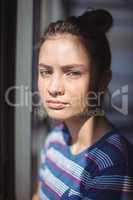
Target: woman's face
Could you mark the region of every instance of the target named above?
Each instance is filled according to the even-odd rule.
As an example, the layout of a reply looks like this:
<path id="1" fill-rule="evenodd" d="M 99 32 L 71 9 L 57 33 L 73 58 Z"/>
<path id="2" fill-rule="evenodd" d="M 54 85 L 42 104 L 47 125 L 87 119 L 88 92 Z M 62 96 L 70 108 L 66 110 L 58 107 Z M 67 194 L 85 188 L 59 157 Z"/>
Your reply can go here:
<path id="1" fill-rule="evenodd" d="M 75 117 L 79 116 L 83 116 L 84 113 L 88 107 L 87 100 L 90 84 L 90 65 L 91 61 L 86 49 L 78 37 L 67 34 L 60 35 L 52 37 L 44 42 L 41 47 L 39 55 L 39 67 L 38 86 L 42 101 L 49 116 L 50 117 L 59 120 L 66 120 Z"/>

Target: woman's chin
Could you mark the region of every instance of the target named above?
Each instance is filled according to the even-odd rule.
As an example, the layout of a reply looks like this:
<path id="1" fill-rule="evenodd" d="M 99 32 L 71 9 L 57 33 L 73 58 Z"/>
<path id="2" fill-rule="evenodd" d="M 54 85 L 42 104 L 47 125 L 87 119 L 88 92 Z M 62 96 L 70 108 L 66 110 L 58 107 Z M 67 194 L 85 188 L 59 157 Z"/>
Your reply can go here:
<path id="1" fill-rule="evenodd" d="M 64 114 L 49 114 L 48 112 L 48 116 L 53 119 L 60 121 L 64 121 L 68 119 L 69 118 L 71 117 L 64 115 L 66 114 L 62 115 Z"/>
<path id="2" fill-rule="evenodd" d="M 51 110 L 53 111 L 48 110 L 47 113 L 48 111 L 48 116 L 51 118 L 56 120 L 63 121 L 67 120 L 73 117 L 74 117 L 74 113 L 70 113 L 62 110 Z"/>

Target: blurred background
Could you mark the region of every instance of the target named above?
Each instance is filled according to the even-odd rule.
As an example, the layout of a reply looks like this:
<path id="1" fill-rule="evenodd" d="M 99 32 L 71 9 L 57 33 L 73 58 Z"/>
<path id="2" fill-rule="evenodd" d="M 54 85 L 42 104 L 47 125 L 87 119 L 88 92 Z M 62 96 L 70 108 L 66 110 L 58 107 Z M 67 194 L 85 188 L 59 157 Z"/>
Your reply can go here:
<path id="1" fill-rule="evenodd" d="M 121 129 L 123 133 L 132 144 L 133 142 L 133 103 L 132 99 L 133 93 L 132 83 L 133 71 L 133 0 L 44 0 L 17 0 L 11 1 L 5 0 L 1 0 L 0 5 L 1 12 L 0 25 L 1 29 L 0 34 L 0 100 L 1 109 L 0 116 L 1 121 L 0 126 L 0 200 L 30 200 L 32 195 L 36 190 L 37 171 L 39 160 L 40 151 L 43 145 L 46 136 L 49 130 L 54 124 L 47 118 L 44 109 L 38 106 L 39 100 L 37 90 L 37 48 L 39 40 L 49 22 L 64 18 L 70 15 L 81 15 L 87 7 L 99 8 L 105 8 L 114 16 L 114 26 L 108 34 L 112 53 L 112 64 L 113 78 L 110 84 L 108 92 L 105 101 L 105 111 L 109 118 L 117 127 Z"/>

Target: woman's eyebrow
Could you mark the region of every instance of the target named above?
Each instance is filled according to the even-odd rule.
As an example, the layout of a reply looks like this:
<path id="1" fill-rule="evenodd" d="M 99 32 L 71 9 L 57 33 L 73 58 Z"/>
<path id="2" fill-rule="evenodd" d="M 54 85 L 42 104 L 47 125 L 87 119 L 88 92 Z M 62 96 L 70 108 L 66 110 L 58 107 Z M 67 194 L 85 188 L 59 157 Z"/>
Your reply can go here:
<path id="1" fill-rule="evenodd" d="M 44 68 L 51 69 L 54 67 L 41 63 L 37 66 Z"/>
<path id="2" fill-rule="evenodd" d="M 70 64 L 72 65 L 67 65 L 61 66 L 63 70 L 67 70 L 76 69 L 82 69 L 86 66 L 82 64 Z"/>
<path id="3" fill-rule="evenodd" d="M 59 66 L 63 69 L 61 70 L 69 70 L 77 68 L 82 68 L 87 67 L 85 65 L 81 64 L 68 64 L 70 65 L 65 65 Z M 53 69 L 53 66 L 52 66 L 45 64 L 41 63 L 40 62 L 39 67 L 41 67 L 49 69 Z"/>

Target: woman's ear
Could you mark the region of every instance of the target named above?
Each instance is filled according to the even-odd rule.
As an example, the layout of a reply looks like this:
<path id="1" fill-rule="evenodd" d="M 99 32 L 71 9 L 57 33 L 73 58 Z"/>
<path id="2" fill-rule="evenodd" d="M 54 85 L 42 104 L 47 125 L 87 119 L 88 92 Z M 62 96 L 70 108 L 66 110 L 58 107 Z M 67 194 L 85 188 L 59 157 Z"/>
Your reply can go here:
<path id="1" fill-rule="evenodd" d="M 104 92 L 104 94 L 112 78 L 112 71 L 110 70 L 106 70 L 108 71 L 105 71 L 102 75 L 100 82 L 100 88 L 99 86 L 100 90 L 100 91 Z"/>

